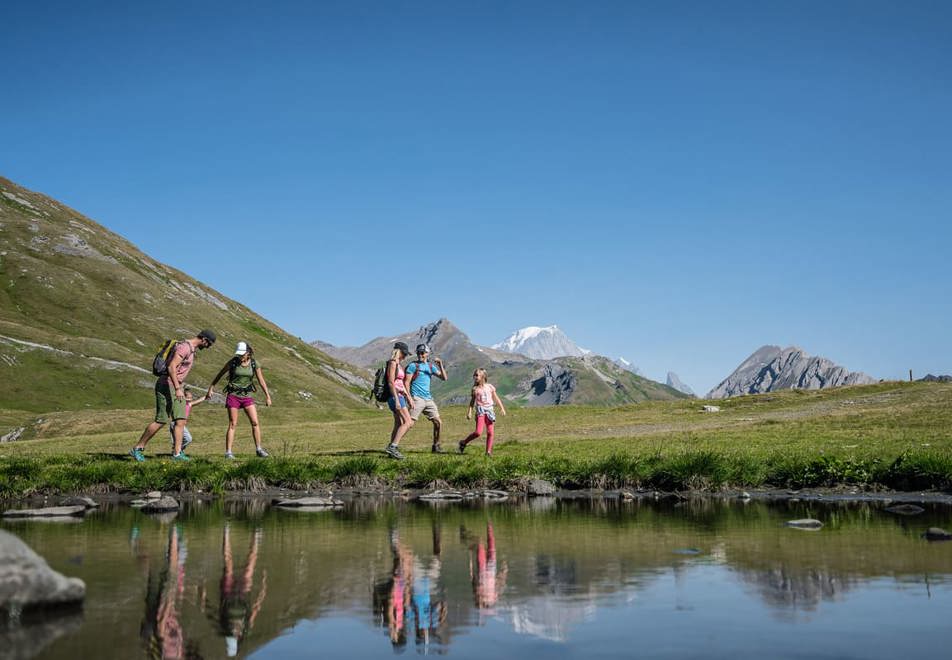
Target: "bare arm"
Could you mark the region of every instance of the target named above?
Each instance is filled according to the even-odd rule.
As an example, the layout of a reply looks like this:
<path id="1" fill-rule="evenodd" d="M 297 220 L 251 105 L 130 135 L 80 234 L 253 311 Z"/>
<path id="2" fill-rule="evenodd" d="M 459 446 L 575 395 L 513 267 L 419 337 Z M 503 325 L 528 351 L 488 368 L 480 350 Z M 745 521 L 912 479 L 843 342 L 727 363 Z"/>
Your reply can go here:
<path id="1" fill-rule="evenodd" d="M 395 360 L 389 360 L 387 366 L 387 378 L 390 394 L 394 398 L 396 408 L 401 408 L 398 394 L 395 385 L 397 378 L 396 379 L 397 369 L 397 365 Z"/>
<path id="2" fill-rule="evenodd" d="M 266 404 L 269 408 L 272 404 L 272 400 L 265 381 L 261 367 L 257 367 L 255 374 L 265 394 L 266 398 Z"/>
<path id="3" fill-rule="evenodd" d="M 447 379 L 447 372 L 444 364 L 441 358 L 437 358 L 435 361 L 439 369 L 439 371 L 436 375 L 445 382 Z"/>
<path id="4" fill-rule="evenodd" d="M 182 360 L 181 356 L 176 351 L 174 354 L 172 359 L 167 368 L 168 380 L 172 387 L 172 391 L 177 399 L 184 399 L 184 393 L 182 383 L 179 382 L 177 376 L 176 371 Z"/>
<path id="5" fill-rule="evenodd" d="M 408 401 L 409 407 L 412 408 L 414 404 L 411 392 L 411 388 L 412 384 L 419 372 L 420 365 L 417 364 L 414 371 L 411 374 L 408 370 L 404 379 L 405 383 L 406 395 Z"/>
<path id="6" fill-rule="evenodd" d="M 208 399 L 207 395 L 203 395 L 199 397 L 192 400 L 191 403 L 192 407 L 196 406 L 204 402 Z"/>
<path id="7" fill-rule="evenodd" d="M 471 398 L 466 418 L 471 419 L 474 411 L 476 399 L 476 388 L 474 387 L 471 391 Z"/>
<path id="8" fill-rule="evenodd" d="M 500 409 L 501 412 L 505 417 L 506 413 L 505 406 L 504 406 L 494 387 L 492 393 L 493 400 Z"/>
<path id="9" fill-rule="evenodd" d="M 219 381 L 229 370 L 230 364 L 229 360 L 222 368 L 215 377 L 209 386 L 206 394 L 206 398 L 211 396 L 213 393 L 213 388 Z"/>

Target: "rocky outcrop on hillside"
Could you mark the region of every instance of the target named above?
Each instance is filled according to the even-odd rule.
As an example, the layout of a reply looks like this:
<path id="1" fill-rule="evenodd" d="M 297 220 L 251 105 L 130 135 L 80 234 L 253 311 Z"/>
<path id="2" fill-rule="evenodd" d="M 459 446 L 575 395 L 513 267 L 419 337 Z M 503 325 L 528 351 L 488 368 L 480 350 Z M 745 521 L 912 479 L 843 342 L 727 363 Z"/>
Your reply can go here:
<path id="1" fill-rule="evenodd" d="M 931 382 L 948 383 L 952 382 L 952 375 L 941 375 L 937 376 L 932 374 L 929 374 L 924 377 L 918 380 L 921 382 Z"/>
<path id="2" fill-rule="evenodd" d="M 823 357 L 810 356 L 797 346 L 782 349 L 778 346 L 767 345 L 760 348 L 751 355 L 727 378 L 707 394 L 708 399 L 726 398 L 746 394 L 755 394 L 784 389 L 821 389 L 846 385 L 870 384 L 878 381 L 862 372 L 852 372 Z"/>
<path id="3" fill-rule="evenodd" d="M 532 326 L 520 329 L 501 342 L 491 346 L 494 349 L 510 353 L 518 353 L 534 359 L 545 360 L 554 359 L 560 357 L 581 357 L 591 352 L 576 345 L 557 325 L 545 327 L 538 327 Z"/>
<path id="4" fill-rule="evenodd" d="M 523 383 L 522 387 L 528 390 L 529 394 L 525 405 L 533 406 L 556 405 L 569 402 L 576 389 L 578 382 L 576 375 L 570 370 L 558 363 L 548 363 L 532 375 L 528 381 Z"/>
<path id="5" fill-rule="evenodd" d="M 669 371 L 666 378 L 666 384 L 671 387 L 679 391 L 692 397 L 696 396 L 693 390 L 680 379 L 676 373 Z"/>

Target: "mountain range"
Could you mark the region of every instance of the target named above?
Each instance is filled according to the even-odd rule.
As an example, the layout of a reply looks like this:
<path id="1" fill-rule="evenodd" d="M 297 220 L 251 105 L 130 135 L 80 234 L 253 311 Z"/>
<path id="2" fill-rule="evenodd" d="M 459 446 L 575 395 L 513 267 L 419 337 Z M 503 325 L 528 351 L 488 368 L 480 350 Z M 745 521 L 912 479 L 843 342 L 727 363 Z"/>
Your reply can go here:
<path id="1" fill-rule="evenodd" d="M 783 389 L 821 389 L 845 385 L 871 384 L 879 381 L 861 372 L 852 372 L 826 358 L 811 356 L 798 347 L 793 346 L 783 349 L 779 346 L 764 345 L 751 355 L 729 376 L 708 393 L 707 398 L 712 399 L 726 398 L 746 394 L 757 394 Z"/>
<path id="2" fill-rule="evenodd" d="M 128 241 L 65 205 L 0 177 L 0 364 L 4 370 L 0 383 L 0 422 L 8 427 L 50 412 L 71 410 L 142 409 L 144 421 L 152 404 L 151 358 L 165 338 L 187 338 L 206 326 L 219 334 L 216 346 L 201 353 L 188 381 L 204 387 L 232 354 L 235 342 L 245 339 L 253 345 L 278 406 L 312 407 L 318 415 L 366 405 L 360 400 L 366 386 L 365 374 L 299 340 L 251 310 L 189 276 L 146 255 Z"/>
<path id="3" fill-rule="evenodd" d="M 429 343 L 434 357 L 441 356 L 447 367 L 449 377 L 447 383 L 437 382 L 433 388 L 434 397 L 445 403 L 468 403 L 474 368 L 486 367 L 501 396 L 523 405 L 534 406 L 571 403 L 619 405 L 647 400 L 684 398 L 684 394 L 674 389 L 639 376 L 619 367 L 607 358 L 590 354 L 543 359 L 535 359 L 524 355 L 476 345 L 452 322 L 444 318 L 425 325 L 414 331 L 376 338 L 359 347 L 336 347 L 324 342 L 313 342 L 314 346 L 340 360 L 371 370 L 381 366 L 389 356 L 394 342 L 403 340 L 413 350 L 418 343 Z"/>
<path id="4" fill-rule="evenodd" d="M 494 344 L 492 348 L 504 352 L 521 354 L 534 359 L 547 360 L 562 357 L 582 357 L 592 352 L 581 348 L 576 344 L 556 325 L 545 327 L 531 326 L 518 330 L 501 342 Z"/>

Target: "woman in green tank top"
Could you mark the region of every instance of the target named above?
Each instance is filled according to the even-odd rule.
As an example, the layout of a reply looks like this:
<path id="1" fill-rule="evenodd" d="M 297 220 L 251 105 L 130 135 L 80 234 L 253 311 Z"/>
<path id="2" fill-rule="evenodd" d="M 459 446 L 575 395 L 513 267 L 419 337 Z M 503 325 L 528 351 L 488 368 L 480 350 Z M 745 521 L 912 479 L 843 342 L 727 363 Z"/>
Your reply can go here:
<path id="1" fill-rule="evenodd" d="M 256 404 L 253 394 L 256 390 L 255 380 L 259 383 L 266 398 L 266 406 L 271 407 L 272 401 L 261 368 L 257 365 L 251 345 L 243 341 L 238 342 L 234 357 L 227 362 L 209 386 L 207 396 L 212 396 L 214 385 L 227 374 L 228 378 L 225 388 L 226 400 L 226 408 L 228 415 L 228 427 L 226 433 L 226 458 L 233 459 L 234 455 L 232 451 L 239 410 L 244 410 L 250 423 L 258 457 L 268 457 L 268 454 L 261 445 L 261 431 L 256 408 Z"/>

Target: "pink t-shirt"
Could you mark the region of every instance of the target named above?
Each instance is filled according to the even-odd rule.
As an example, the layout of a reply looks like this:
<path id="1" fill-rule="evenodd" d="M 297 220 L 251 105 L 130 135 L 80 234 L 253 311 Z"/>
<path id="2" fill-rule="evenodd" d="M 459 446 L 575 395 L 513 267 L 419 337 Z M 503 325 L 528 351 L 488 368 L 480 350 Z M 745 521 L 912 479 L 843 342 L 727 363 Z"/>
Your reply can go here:
<path id="1" fill-rule="evenodd" d="M 406 395 L 405 378 L 405 370 L 401 364 L 397 361 L 396 366 L 396 371 L 394 385 L 397 394 Z"/>
<path id="2" fill-rule="evenodd" d="M 184 341 L 177 344 L 172 354 L 169 359 L 170 364 L 178 355 L 181 359 L 176 369 L 176 378 L 181 385 L 193 366 L 194 360 L 194 349 L 188 341 Z M 159 381 L 164 384 L 168 382 L 167 376 L 163 376 Z"/>
<path id="3" fill-rule="evenodd" d="M 475 388 L 476 402 L 477 406 L 485 408 L 492 408 L 494 404 L 493 394 L 496 390 L 492 384 L 487 383 Z"/>

